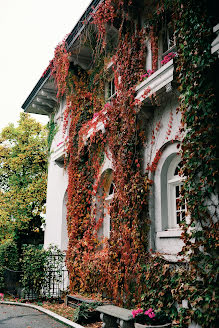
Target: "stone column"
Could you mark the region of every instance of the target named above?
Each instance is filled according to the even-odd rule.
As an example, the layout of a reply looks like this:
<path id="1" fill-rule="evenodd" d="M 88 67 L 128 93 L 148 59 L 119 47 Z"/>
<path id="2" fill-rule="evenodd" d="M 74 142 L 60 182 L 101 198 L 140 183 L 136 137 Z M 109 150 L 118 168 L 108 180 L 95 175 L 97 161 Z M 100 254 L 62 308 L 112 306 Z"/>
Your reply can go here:
<path id="1" fill-rule="evenodd" d="M 102 320 L 103 324 L 102 323 L 102 328 L 118 328 L 118 326 L 117 319 L 108 315 L 107 315 L 103 313 L 100 314 L 100 319 Z"/>
<path id="2" fill-rule="evenodd" d="M 120 327 L 123 328 L 134 328 L 134 321 L 128 321 L 120 320 Z"/>

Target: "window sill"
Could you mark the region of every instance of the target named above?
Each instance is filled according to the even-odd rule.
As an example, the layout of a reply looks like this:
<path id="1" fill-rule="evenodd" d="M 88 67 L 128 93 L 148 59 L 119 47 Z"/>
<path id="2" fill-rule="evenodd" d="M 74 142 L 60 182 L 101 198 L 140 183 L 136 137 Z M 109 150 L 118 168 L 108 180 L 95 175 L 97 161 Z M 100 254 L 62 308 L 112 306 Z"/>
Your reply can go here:
<path id="1" fill-rule="evenodd" d="M 175 254 L 159 253 L 159 257 L 170 263 L 179 263 L 177 262 L 184 263 L 184 265 L 187 261 L 185 258 L 183 261 L 183 257 L 176 254 Z M 153 257 L 157 256 L 157 254 L 152 254 L 152 258 Z"/>
<path id="2" fill-rule="evenodd" d="M 108 195 L 105 199 L 105 201 L 111 201 L 113 199 L 114 195 L 114 193 L 110 195 Z"/>
<path id="3" fill-rule="evenodd" d="M 156 233 L 158 238 L 179 238 L 181 235 L 182 234 L 182 230 L 180 229 L 168 229 L 170 230 L 160 231 L 159 231 Z"/>
<path id="4" fill-rule="evenodd" d="M 64 139 L 63 141 L 59 143 L 56 147 L 51 147 L 51 160 L 54 161 L 55 161 L 61 157 L 64 157 L 65 153 L 65 144 Z"/>

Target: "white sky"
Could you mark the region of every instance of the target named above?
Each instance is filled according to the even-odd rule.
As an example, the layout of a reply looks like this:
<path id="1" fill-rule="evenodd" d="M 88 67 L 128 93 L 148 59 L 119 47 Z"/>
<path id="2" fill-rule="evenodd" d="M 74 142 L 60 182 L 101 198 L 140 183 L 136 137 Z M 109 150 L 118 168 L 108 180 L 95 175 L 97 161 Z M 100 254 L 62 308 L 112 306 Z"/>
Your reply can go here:
<path id="1" fill-rule="evenodd" d="M 0 130 L 10 123 L 16 123 L 19 117 L 19 113 L 22 111 L 21 106 L 28 96 L 53 57 L 54 50 L 57 44 L 71 31 L 92 0 L 0 0 L 0 111 Z M 45 124 L 47 120 L 46 116 L 38 115 L 32 115 L 39 121 Z"/>

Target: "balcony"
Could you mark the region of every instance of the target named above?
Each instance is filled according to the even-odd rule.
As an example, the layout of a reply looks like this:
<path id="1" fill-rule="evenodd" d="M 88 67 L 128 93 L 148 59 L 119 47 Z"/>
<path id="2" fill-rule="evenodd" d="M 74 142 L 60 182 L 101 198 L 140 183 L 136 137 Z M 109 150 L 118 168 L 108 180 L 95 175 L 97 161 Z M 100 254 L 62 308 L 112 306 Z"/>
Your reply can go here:
<path id="1" fill-rule="evenodd" d="M 138 85 L 136 88 L 136 100 L 143 101 L 151 96 L 156 93 L 160 93 L 164 91 L 168 92 L 172 90 L 172 86 L 171 84 L 173 80 L 174 76 L 174 59 L 171 59 L 169 62 L 164 65 L 149 77 Z"/>

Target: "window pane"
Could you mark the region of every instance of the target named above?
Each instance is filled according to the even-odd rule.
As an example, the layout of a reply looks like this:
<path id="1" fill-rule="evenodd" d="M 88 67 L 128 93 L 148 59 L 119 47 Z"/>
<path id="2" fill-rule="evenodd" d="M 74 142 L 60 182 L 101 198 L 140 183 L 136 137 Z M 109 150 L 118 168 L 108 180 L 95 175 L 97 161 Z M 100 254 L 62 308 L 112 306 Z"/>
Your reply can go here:
<path id="1" fill-rule="evenodd" d="M 112 97 L 111 96 L 111 81 L 109 81 L 108 84 L 108 98 Z"/>
<path id="2" fill-rule="evenodd" d="M 110 95 L 114 95 L 115 91 L 115 81 L 113 77 L 112 82 L 112 91 L 111 89 L 112 94 Z"/>
<path id="3" fill-rule="evenodd" d="M 180 170 L 179 166 L 177 166 L 174 173 L 174 176 L 178 176 L 179 174 L 179 170 Z"/>
<path id="4" fill-rule="evenodd" d="M 177 166 L 174 172 L 174 176 L 178 176 L 179 174 L 179 172 L 182 167 L 182 162 L 180 162 Z"/>
<path id="5" fill-rule="evenodd" d="M 177 224 L 181 223 L 180 222 L 180 212 L 177 212 Z"/>
<path id="6" fill-rule="evenodd" d="M 176 210 L 179 211 L 181 209 L 180 204 L 180 200 L 178 199 L 176 199 Z"/>
<path id="7" fill-rule="evenodd" d="M 114 190 L 114 186 L 113 183 L 111 183 L 109 191 L 109 195 L 112 195 Z"/>
<path id="8" fill-rule="evenodd" d="M 179 186 L 176 186 L 176 198 L 179 198 L 180 192 Z"/>
<path id="9" fill-rule="evenodd" d="M 168 49 L 168 41 L 167 30 L 166 28 L 163 32 L 162 38 L 163 44 L 163 53 L 167 51 Z"/>
<path id="10" fill-rule="evenodd" d="M 113 77 L 109 82 L 108 80 L 107 93 L 108 98 L 109 98 L 115 94 L 115 80 Z"/>
<path id="11" fill-rule="evenodd" d="M 168 45 L 168 49 L 172 48 L 175 44 L 174 39 L 174 32 L 172 27 L 171 25 L 168 29 L 169 34 Z"/>

